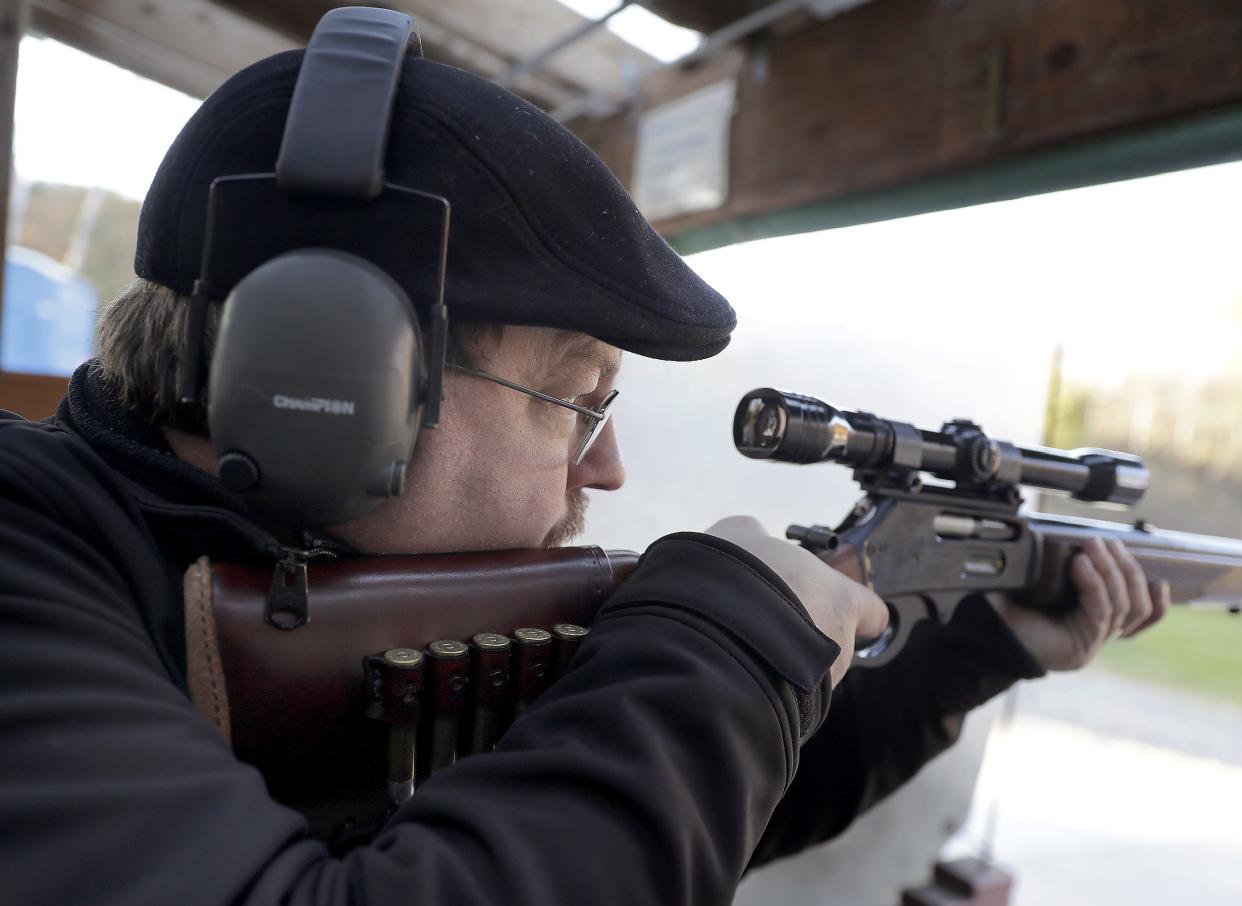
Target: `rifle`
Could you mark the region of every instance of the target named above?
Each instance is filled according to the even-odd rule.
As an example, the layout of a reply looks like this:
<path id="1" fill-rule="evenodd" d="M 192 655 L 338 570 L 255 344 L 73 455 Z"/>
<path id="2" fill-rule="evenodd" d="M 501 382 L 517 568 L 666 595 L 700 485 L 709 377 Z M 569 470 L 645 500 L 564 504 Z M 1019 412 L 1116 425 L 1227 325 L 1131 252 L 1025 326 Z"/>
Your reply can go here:
<path id="1" fill-rule="evenodd" d="M 261 565 L 195 563 L 185 577 L 187 652 L 192 700 L 230 742 L 239 758 L 262 770 L 274 798 L 305 813 L 315 836 L 342 847 L 371 834 L 428 773 L 464 754 L 487 751 L 506 726 L 563 670 L 601 605 L 637 565 L 635 553 L 586 548 L 300 561 Z M 797 463 L 834 462 L 851 466 L 865 495 L 836 528 L 791 526 L 786 535 L 879 594 L 890 607 L 890 627 L 881 638 L 861 644 L 854 666 L 880 669 L 900 653 L 914 625 L 923 620 L 945 622 L 968 595 L 1004 591 L 1029 606 L 1055 610 L 1074 606 L 1067 573 L 1070 558 L 1090 535 L 1119 538 L 1131 549 L 1151 580 L 1169 580 L 1175 602 L 1224 604 L 1236 612 L 1242 599 L 1242 541 L 1154 529 L 1145 523 L 1123 524 L 1023 513 L 1020 485 L 1060 490 L 1084 501 L 1133 506 L 1147 487 L 1148 473 L 1140 458 L 1102 450 L 1059 451 L 994 441 L 973 423 L 959 419 L 934 432 L 860 412 L 843 412 L 811 397 L 763 388 L 743 396 L 734 419 L 734 444 L 747 457 Z"/>
<path id="2" fill-rule="evenodd" d="M 1068 575 L 1070 560 L 1089 536 L 1121 540 L 1142 566 L 1150 581 L 1168 581 L 1175 603 L 1221 605 L 1237 613 L 1242 602 L 1242 540 L 1158 530 L 1141 519 L 1128 524 L 1022 512 L 1022 485 L 1064 493 L 1078 500 L 1118 508 L 1136 505 L 1149 485 L 1149 473 L 1139 456 L 1100 449 L 1062 451 L 993 440 L 970 420 L 953 420 L 934 431 L 856 411 L 841 411 L 813 397 L 761 387 L 743 396 L 735 414 L 733 432 L 736 449 L 749 458 L 800 464 L 831 462 L 849 466 L 864 495 L 837 528 L 790 526 L 786 534 L 846 574 L 872 588 L 889 605 L 890 623 L 884 634 L 858 650 L 855 666 L 881 666 L 899 654 L 914 625 L 926 618 L 946 624 L 959 603 L 970 594 L 1007 593 L 1021 604 L 1053 612 L 1077 606 Z"/>

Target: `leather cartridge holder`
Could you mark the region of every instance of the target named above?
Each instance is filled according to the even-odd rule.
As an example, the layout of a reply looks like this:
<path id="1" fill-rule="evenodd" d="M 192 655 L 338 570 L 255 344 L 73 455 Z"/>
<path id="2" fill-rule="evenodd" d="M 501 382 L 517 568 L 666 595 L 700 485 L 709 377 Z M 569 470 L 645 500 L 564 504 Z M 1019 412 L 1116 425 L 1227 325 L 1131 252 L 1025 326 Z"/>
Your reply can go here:
<path id="1" fill-rule="evenodd" d="M 636 566 L 637 554 L 580 547 L 463 554 L 357 558 L 306 563 L 304 621 L 290 630 L 271 620 L 272 563 L 249 565 L 214 563 L 203 557 L 187 570 L 184 579 L 188 677 L 193 705 L 223 733 L 239 759 L 261 770 L 275 799 L 305 813 L 313 836 L 343 845 L 376 829 L 392 805 L 385 802 L 386 724 L 367 717 L 369 694 L 365 665 L 391 649 L 423 650 L 438 639 L 469 643 L 479 632 L 510 636 L 522 627 L 589 626 L 600 607 Z"/>

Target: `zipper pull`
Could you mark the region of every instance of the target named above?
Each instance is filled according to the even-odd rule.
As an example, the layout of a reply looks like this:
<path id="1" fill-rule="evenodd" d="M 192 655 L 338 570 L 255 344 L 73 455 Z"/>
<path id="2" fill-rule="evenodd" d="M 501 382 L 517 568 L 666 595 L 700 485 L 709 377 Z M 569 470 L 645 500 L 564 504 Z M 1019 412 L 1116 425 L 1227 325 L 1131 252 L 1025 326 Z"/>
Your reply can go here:
<path id="1" fill-rule="evenodd" d="M 308 531 L 303 530 L 300 556 L 307 561 L 318 559 L 338 559 L 351 556 L 355 553 L 351 547 L 342 543 L 326 538 L 321 538 Z"/>
<path id="2" fill-rule="evenodd" d="M 309 622 L 307 564 L 296 551 L 286 551 L 286 556 L 276 563 L 271 586 L 266 600 L 265 621 L 280 630 L 293 630 Z"/>

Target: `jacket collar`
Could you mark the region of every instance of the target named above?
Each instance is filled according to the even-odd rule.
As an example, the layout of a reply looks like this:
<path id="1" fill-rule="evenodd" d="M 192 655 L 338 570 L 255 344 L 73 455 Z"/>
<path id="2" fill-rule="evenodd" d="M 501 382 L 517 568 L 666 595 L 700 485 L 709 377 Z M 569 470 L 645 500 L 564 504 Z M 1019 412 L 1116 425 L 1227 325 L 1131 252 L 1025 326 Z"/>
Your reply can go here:
<path id="1" fill-rule="evenodd" d="M 180 524 L 182 532 L 205 537 L 227 528 L 247 546 L 270 556 L 281 548 L 302 551 L 312 550 L 340 557 L 354 552 L 347 546 L 288 523 L 224 487 L 213 475 L 175 456 L 162 431 L 120 401 L 97 360 L 93 359 L 78 367 L 51 422 L 82 437 L 97 454 L 141 491 L 136 496 L 141 507 L 164 523 Z"/>

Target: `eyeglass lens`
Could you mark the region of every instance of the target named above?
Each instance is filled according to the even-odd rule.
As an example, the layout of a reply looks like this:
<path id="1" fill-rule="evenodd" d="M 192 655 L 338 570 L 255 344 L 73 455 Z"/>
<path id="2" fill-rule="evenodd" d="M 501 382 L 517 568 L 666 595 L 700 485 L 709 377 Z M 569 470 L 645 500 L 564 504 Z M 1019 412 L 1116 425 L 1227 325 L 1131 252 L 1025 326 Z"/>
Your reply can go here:
<path id="1" fill-rule="evenodd" d="M 613 403 L 619 391 L 614 389 L 608 395 L 598 409 L 599 417 L 589 418 L 584 435 L 573 460 L 574 465 L 579 465 L 590 450 L 596 440 L 600 435 L 611 417 Z"/>

